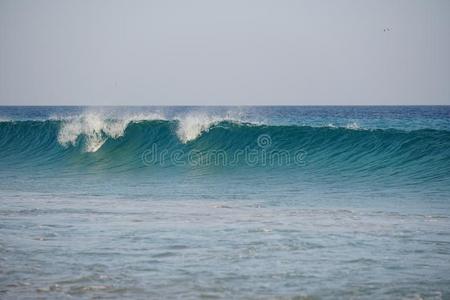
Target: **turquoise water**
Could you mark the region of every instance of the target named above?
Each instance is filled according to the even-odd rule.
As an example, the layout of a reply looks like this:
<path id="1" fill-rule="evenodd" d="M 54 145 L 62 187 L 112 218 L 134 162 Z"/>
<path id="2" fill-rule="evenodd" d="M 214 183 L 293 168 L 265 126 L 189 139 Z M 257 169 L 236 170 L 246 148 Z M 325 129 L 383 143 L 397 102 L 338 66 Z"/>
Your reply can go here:
<path id="1" fill-rule="evenodd" d="M 118 298 L 147 298 L 328 299 L 449 299 L 450 292 L 450 106 L 424 107 L 0 107 L 0 298 Z"/>

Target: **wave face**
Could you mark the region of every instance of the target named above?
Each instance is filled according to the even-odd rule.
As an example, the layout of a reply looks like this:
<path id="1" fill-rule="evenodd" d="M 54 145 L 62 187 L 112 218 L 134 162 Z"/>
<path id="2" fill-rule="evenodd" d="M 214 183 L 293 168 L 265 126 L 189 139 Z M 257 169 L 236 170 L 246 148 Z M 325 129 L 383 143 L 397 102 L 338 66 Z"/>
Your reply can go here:
<path id="1" fill-rule="evenodd" d="M 0 121 L 0 164 L 2 168 L 49 170 L 61 169 L 68 170 L 93 169 L 104 172 L 133 172 L 141 170 L 164 168 L 185 169 L 219 169 L 254 168 L 268 170 L 283 170 L 290 174 L 301 174 L 305 176 L 336 176 L 370 181 L 397 178 L 409 179 L 413 182 L 448 182 L 450 175 L 450 132 L 445 130 L 425 129 L 408 131 L 391 129 L 376 129 L 366 130 L 353 127 L 318 127 L 294 125 L 272 125 L 256 124 L 214 117 L 192 116 L 175 120 L 166 120 L 158 114 L 143 118 L 105 119 L 89 116 L 67 120 L 25 121 Z"/>

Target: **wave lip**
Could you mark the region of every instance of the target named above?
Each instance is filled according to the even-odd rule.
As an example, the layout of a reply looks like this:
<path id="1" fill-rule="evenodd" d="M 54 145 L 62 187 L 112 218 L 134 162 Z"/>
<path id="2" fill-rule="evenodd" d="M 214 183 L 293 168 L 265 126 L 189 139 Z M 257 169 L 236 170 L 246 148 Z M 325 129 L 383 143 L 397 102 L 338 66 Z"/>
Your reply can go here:
<path id="1" fill-rule="evenodd" d="M 76 144 L 80 136 L 85 136 L 85 144 L 84 151 L 89 152 L 96 152 L 105 143 L 108 138 L 116 139 L 123 136 L 128 125 L 132 122 L 136 122 L 152 120 L 164 120 L 163 116 L 159 114 L 133 115 L 118 119 L 111 119 L 98 114 L 89 113 L 73 118 L 63 120 L 58 135 L 58 142 L 65 147 L 77 145 Z"/>
<path id="2" fill-rule="evenodd" d="M 92 115 L 66 122 L 63 123 L 59 131 L 57 139 L 60 144 L 64 146 L 75 145 L 80 135 L 84 135 L 86 138 L 85 152 L 96 152 L 105 142 L 108 137 L 117 138 L 123 136 L 125 129 L 129 123 L 124 120 L 107 121 L 100 118 L 98 116 Z"/>
<path id="3" fill-rule="evenodd" d="M 171 120 L 169 120 L 162 114 L 157 113 L 145 114 L 136 114 L 118 118 L 113 118 L 97 113 L 87 113 L 79 116 L 68 118 L 60 118 L 56 117 L 52 119 L 61 121 L 61 127 L 58 134 L 58 141 L 63 147 L 75 146 L 82 136 L 84 139 L 84 152 L 97 152 L 108 139 L 116 139 L 123 136 L 130 123 L 136 123 L 148 121 L 173 121 L 177 123 L 176 133 L 179 139 L 183 143 L 187 143 L 196 139 L 202 134 L 208 131 L 212 127 L 217 125 L 221 122 L 225 121 L 239 123 L 243 122 L 238 117 L 227 114 L 223 116 L 219 115 L 211 115 L 204 113 L 193 113 L 184 115 L 176 116 Z"/>
<path id="4" fill-rule="evenodd" d="M 210 127 L 217 124 L 225 119 L 216 116 L 212 116 L 205 114 L 191 114 L 185 116 L 177 117 L 178 124 L 178 128 L 176 132 L 181 142 L 186 143 L 190 141 L 194 140 L 203 133 L 208 131 Z"/>
<path id="5" fill-rule="evenodd" d="M 176 133 L 182 143 L 187 143 L 196 139 L 204 133 L 209 131 L 213 127 L 218 126 L 220 123 L 225 122 L 237 124 L 247 124 L 245 125 L 254 124 L 262 124 L 257 122 L 251 122 L 241 117 L 241 116 L 228 113 L 224 115 L 212 115 L 204 113 L 191 113 L 189 114 L 175 117 L 174 120 L 178 123 Z"/>

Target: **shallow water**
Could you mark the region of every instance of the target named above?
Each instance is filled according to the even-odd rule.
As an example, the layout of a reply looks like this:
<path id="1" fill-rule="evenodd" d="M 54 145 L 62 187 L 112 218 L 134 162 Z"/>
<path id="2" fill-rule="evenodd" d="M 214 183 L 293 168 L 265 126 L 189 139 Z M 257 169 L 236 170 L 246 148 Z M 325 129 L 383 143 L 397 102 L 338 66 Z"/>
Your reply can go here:
<path id="1" fill-rule="evenodd" d="M 0 123 L 0 299 L 126 298 L 315 299 L 450 299 L 450 136 L 449 129 L 450 107 L 416 107 L 240 108 L 145 108 L 146 119 L 138 108 L 117 109 L 111 108 L 0 108 L 0 117 L 10 120 Z M 247 147 L 261 157 L 285 151 L 291 159 L 299 149 L 305 153 L 301 160 L 272 165 L 261 159 L 252 164 L 243 156 L 233 164 L 202 163 L 188 158 L 191 150 L 214 151 L 223 150 L 227 157 Z M 170 159 L 143 159 L 143 153 L 155 145 L 172 153 L 181 153 L 179 164 Z M 58 138 L 68 127 L 72 141 L 66 144 Z M 102 143 L 98 149 L 86 146 L 94 141 Z"/>

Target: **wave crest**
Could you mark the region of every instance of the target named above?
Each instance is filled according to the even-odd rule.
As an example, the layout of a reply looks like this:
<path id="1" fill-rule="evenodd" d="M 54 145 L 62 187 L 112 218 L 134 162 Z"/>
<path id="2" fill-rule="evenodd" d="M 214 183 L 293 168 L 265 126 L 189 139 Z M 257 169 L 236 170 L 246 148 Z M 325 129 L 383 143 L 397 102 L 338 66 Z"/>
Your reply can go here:
<path id="1" fill-rule="evenodd" d="M 242 119 L 238 117 L 229 114 L 222 116 L 214 115 L 210 115 L 203 113 L 193 113 L 178 117 L 174 118 L 178 123 L 176 132 L 178 137 L 182 143 L 186 143 L 192 141 L 196 139 L 202 134 L 209 131 L 210 128 L 222 122 L 226 121 L 237 124 L 243 123 Z"/>
<path id="2" fill-rule="evenodd" d="M 127 127 L 130 122 L 136 122 L 148 120 L 157 120 L 164 119 L 163 115 L 156 114 L 134 115 L 121 119 L 111 119 L 99 114 L 88 113 L 68 120 L 64 120 L 59 131 L 57 139 L 60 144 L 66 147 L 71 145 L 76 146 L 80 136 L 84 135 L 85 141 L 84 150 L 87 152 L 96 152 L 106 141 L 109 137 L 115 139 L 123 136 Z"/>
<path id="3" fill-rule="evenodd" d="M 84 152 L 96 152 L 106 142 L 108 138 L 116 139 L 124 136 L 126 130 L 130 123 L 137 123 L 145 121 L 165 120 L 170 121 L 163 115 L 158 113 L 144 114 L 136 114 L 118 118 L 114 118 L 96 113 L 88 113 L 67 119 L 56 118 L 54 119 L 62 122 L 58 135 L 58 143 L 65 147 L 74 146 L 78 143 L 80 137 L 83 136 L 84 140 Z M 172 121 L 176 122 L 176 135 L 183 145 L 196 139 L 204 133 L 209 131 L 210 128 L 224 121 L 235 123 L 242 123 L 241 117 L 229 114 L 223 115 L 210 115 L 198 112 L 174 117 Z"/>

